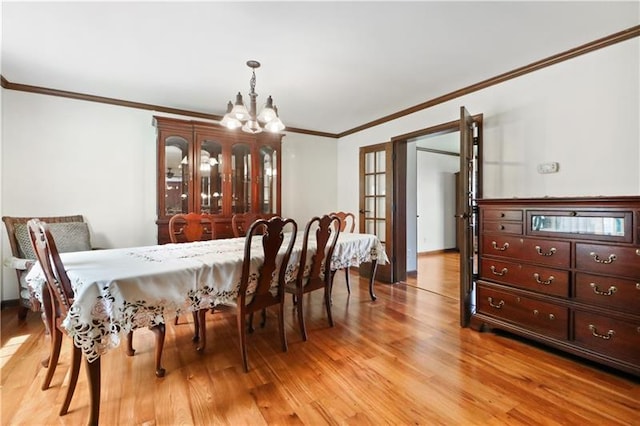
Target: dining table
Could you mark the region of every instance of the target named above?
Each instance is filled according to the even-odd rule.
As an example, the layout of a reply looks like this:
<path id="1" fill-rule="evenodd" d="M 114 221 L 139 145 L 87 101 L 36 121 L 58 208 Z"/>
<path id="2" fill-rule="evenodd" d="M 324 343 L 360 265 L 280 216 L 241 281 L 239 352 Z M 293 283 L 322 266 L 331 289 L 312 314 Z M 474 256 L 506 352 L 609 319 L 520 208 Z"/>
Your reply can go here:
<path id="1" fill-rule="evenodd" d="M 245 237 L 183 243 L 59 253 L 74 292 L 74 301 L 62 323 L 75 346 L 80 348 L 87 362 L 91 402 L 91 419 L 98 419 L 100 399 L 100 357 L 120 344 L 123 337 L 138 328 L 164 326 L 165 320 L 181 314 L 235 302 L 238 295 L 244 258 Z M 372 300 L 376 299 L 373 287 L 377 264 L 389 263 L 383 244 L 376 235 L 357 233 L 340 233 L 331 260 L 332 273 L 340 269 L 358 266 L 362 263 L 372 262 L 369 293 Z M 297 275 L 303 246 L 303 231 L 296 234 L 285 234 L 285 240 L 294 236 L 296 240 L 286 270 L 286 281 L 294 281 Z M 36 298 L 42 302 L 45 280 L 40 265 L 36 263 L 27 275 L 26 280 Z M 309 262 L 316 249 L 315 238 L 310 236 L 307 257 Z M 251 269 L 256 272 L 261 264 L 260 256 L 251 259 Z M 261 239 L 254 239 L 254 244 L 261 244 Z M 288 244 L 284 241 L 282 251 Z M 250 284 L 248 294 L 253 290 Z"/>

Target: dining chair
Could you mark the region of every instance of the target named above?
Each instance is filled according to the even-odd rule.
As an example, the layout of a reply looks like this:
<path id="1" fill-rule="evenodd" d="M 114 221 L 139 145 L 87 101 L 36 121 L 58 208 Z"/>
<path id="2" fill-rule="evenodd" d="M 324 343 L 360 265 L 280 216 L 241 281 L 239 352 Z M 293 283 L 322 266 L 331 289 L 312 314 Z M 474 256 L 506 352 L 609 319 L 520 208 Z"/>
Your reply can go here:
<path id="1" fill-rule="evenodd" d="M 185 214 L 177 214 L 171 217 L 168 224 L 169 235 L 171 243 L 178 243 L 191 242 L 215 239 L 215 228 L 212 217 L 206 214 L 192 213 Z M 197 311 L 192 312 L 195 330 L 193 340 L 197 341 L 199 334 L 197 315 Z M 178 325 L 179 317 L 175 316 L 174 325 Z"/>
<path id="2" fill-rule="evenodd" d="M 32 242 L 36 257 L 45 276 L 47 291 L 43 292 L 43 305 L 51 309 L 54 314 L 51 332 L 52 333 L 53 349 L 43 386 L 43 390 L 48 388 L 56 368 L 60 352 L 62 336 L 66 331 L 61 325 L 62 320 L 69 314 L 69 310 L 73 302 L 73 291 L 68 277 L 61 262 L 55 243 L 46 223 L 33 219 L 27 223 L 29 235 Z M 69 386 L 59 414 L 63 415 L 67 413 L 77 382 L 82 354 L 81 349 L 72 344 L 71 372 Z"/>
<path id="3" fill-rule="evenodd" d="M 303 309 L 303 295 L 312 291 L 324 289 L 324 299 L 329 325 L 334 326 L 331 309 L 331 283 L 332 279 L 331 260 L 340 232 L 340 219 L 336 216 L 325 215 L 321 217 L 314 217 L 306 225 L 303 238 L 303 244 L 297 278 L 294 282 L 290 282 L 285 285 L 285 291 L 294 295 L 294 305 L 297 311 L 299 326 L 303 341 L 307 341 L 307 335 Z M 311 234 L 315 232 L 316 251 L 312 254 L 308 253 Z M 307 268 L 307 257 L 311 255 L 311 260 Z"/>
<path id="4" fill-rule="evenodd" d="M 287 346 L 284 322 L 284 288 L 287 269 L 296 237 L 297 225 L 293 219 L 276 216 L 268 220 L 260 219 L 252 223 L 248 230 L 245 238 L 243 263 L 240 283 L 237 297 L 234 303 L 228 304 L 236 309 L 238 331 L 243 369 L 248 372 L 248 361 L 246 336 L 247 332 L 247 315 L 251 324 L 254 312 L 263 311 L 272 306 L 278 306 L 278 324 L 281 345 L 283 352 L 287 352 Z M 200 325 L 199 351 L 203 351 L 206 344 L 206 329 L 205 314 L 208 309 L 201 309 L 198 318 Z M 289 238 L 284 252 L 279 252 L 285 241 L 285 232 Z M 257 270 L 254 269 L 257 258 L 262 261 Z M 253 244 L 254 238 L 262 240 L 260 244 Z M 249 327 L 249 331 L 253 331 L 253 327 Z"/>
<path id="5" fill-rule="evenodd" d="M 232 228 L 234 236 L 237 238 L 246 236 L 247 232 L 250 227 L 252 223 L 259 219 L 261 219 L 261 215 L 251 212 L 244 213 L 237 213 L 232 216 Z"/>
<path id="6" fill-rule="evenodd" d="M 340 228 L 341 232 L 345 232 L 352 233 L 355 231 L 355 215 L 352 213 L 339 211 L 341 212 L 335 212 L 328 214 L 331 216 L 337 216 L 340 220 L 341 226 Z M 348 267 L 345 270 L 345 277 L 347 290 L 350 295 L 350 271 Z"/>
<path id="7" fill-rule="evenodd" d="M 177 214 L 172 216 L 169 221 L 168 226 L 169 234 L 171 243 L 191 242 L 209 240 L 215 239 L 215 228 L 212 217 L 207 214 L 189 213 L 187 214 Z"/>
<path id="8" fill-rule="evenodd" d="M 66 317 L 73 302 L 73 290 L 58 251 L 56 242 L 47 223 L 38 219 L 33 219 L 27 222 L 28 232 L 36 258 L 40 265 L 45 278 L 45 288 L 42 293 L 43 307 L 49 319 L 49 328 L 51 335 L 51 348 L 45 376 L 42 386 L 42 390 L 48 389 L 58 364 L 62 340 L 62 333 L 66 334 L 66 330 L 60 326 Z M 161 366 L 161 360 L 165 334 L 164 326 L 150 327 L 156 336 L 155 367 L 155 376 L 162 377 L 166 371 Z M 66 399 L 60 414 L 66 413 L 75 387 L 78 371 L 81 355 L 78 348 L 73 345 L 72 360 L 72 372 L 68 400 Z M 130 346 L 133 333 L 132 331 L 127 334 L 128 345 Z M 127 350 L 128 355 L 133 355 L 133 350 Z"/>

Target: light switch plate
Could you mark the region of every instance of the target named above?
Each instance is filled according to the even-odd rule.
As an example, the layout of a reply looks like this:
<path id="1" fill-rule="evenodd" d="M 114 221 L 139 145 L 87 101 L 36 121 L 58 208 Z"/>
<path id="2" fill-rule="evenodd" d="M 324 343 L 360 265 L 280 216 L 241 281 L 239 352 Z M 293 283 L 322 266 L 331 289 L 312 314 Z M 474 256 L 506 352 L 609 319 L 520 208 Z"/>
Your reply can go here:
<path id="1" fill-rule="evenodd" d="M 542 163 L 538 164 L 537 169 L 538 173 L 543 174 L 554 173 L 558 172 L 559 168 L 559 164 L 556 162 L 550 162 L 548 163 Z"/>

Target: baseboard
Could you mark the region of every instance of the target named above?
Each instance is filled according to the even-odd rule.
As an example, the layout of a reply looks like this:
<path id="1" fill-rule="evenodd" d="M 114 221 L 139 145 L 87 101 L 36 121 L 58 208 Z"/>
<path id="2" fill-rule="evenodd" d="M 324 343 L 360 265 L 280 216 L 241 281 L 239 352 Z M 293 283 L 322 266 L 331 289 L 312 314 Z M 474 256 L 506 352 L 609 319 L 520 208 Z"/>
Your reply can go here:
<path id="1" fill-rule="evenodd" d="M 10 300 L 4 300 L 0 302 L 0 309 L 3 309 L 13 307 L 20 306 L 20 300 L 18 299 L 12 299 Z"/>
<path id="2" fill-rule="evenodd" d="M 418 252 L 418 256 L 424 256 L 440 254 L 456 252 L 456 254 L 460 250 L 456 248 L 448 248 L 446 249 L 442 249 L 430 251 Z"/>

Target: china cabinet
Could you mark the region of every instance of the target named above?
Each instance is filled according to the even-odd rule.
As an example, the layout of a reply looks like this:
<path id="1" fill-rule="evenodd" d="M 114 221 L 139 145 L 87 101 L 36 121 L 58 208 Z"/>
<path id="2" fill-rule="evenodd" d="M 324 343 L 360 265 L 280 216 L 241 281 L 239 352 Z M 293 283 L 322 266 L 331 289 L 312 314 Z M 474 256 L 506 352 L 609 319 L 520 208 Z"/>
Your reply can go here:
<path id="1" fill-rule="evenodd" d="M 476 290 L 476 311 L 472 318 L 472 326 L 479 329 L 486 327 L 503 329 L 577 355 L 640 376 L 640 197 L 623 197 L 516 199 L 478 200 L 480 228 L 479 237 L 479 275 Z"/>
<path id="2" fill-rule="evenodd" d="M 157 129 L 157 209 L 158 243 L 169 243 L 168 226 L 169 218 L 175 214 L 192 212 L 213 215 L 215 238 L 232 237 L 231 218 L 233 214 L 251 212 L 267 216 L 281 214 L 281 135 L 266 132 L 253 135 L 238 130 L 232 131 L 216 124 L 154 116 L 154 124 Z"/>

